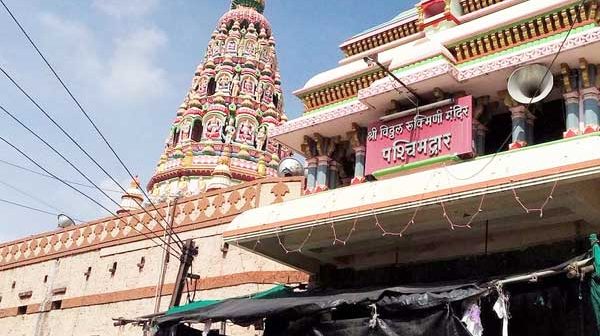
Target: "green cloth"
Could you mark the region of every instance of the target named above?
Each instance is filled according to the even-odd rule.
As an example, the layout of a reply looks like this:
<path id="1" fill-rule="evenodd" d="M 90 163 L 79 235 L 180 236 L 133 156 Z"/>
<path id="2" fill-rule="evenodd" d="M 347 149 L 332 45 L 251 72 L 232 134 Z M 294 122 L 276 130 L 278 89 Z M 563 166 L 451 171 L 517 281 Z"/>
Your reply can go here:
<path id="1" fill-rule="evenodd" d="M 592 245 L 592 249 L 593 263 L 595 270 L 592 274 L 592 277 L 590 282 L 591 290 L 591 298 L 595 316 L 596 316 L 596 322 L 598 331 L 600 332 L 600 267 L 600 244 L 596 234 L 592 234 L 590 237 L 590 241 Z"/>
<path id="2" fill-rule="evenodd" d="M 277 285 L 271 289 L 246 296 L 236 297 L 235 299 L 249 298 L 252 299 L 270 299 L 284 297 L 291 293 L 291 289 L 283 285 Z M 224 301 L 225 300 L 202 300 L 198 301 L 192 302 L 186 305 L 171 308 L 167 311 L 166 315 L 171 315 L 179 313 L 192 311 L 198 309 L 205 308 Z"/>

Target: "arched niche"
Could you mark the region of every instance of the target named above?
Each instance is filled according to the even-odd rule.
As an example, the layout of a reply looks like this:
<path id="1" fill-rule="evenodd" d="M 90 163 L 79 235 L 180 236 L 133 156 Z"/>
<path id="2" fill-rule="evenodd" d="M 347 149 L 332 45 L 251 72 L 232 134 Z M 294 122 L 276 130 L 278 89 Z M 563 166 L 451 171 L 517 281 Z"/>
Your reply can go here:
<path id="1" fill-rule="evenodd" d="M 258 128 L 256 132 L 255 141 L 255 145 L 256 149 L 262 151 L 266 150 L 266 146 L 268 141 L 268 133 L 271 126 L 272 125 L 264 123 L 257 127 Z"/>
<path id="2" fill-rule="evenodd" d="M 261 99 L 261 102 L 267 105 L 273 103 L 274 90 L 274 86 L 272 84 L 268 83 L 264 83 L 263 86 L 263 91 Z"/>
<path id="3" fill-rule="evenodd" d="M 235 142 L 242 144 L 246 144 L 254 147 L 256 132 L 258 125 L 258 121 L 253 117 L 246 115 L 236 116 L 236 124 L 237 130 L 235 138 Z"/>
<path id="4" fill-rule="evenodd" d="M 202 136 L 202 140 L 205 140 L 218 142 L 222 141 L 223 137 L 223 128 L 225 124 L 225 116 L 220 113 L 210 113 L 210 112 L 206 114 L 202 120 L 203 129 Z"/>
<path id="5" fill-rule="evenodd" d="M 244 45 L 244 48 L 243 55 L 249 58 L 255 59 L 256 58 L 257 50 L 257 42 L 254 40 L 247 40 Z"/>
<path id="6" fill-rule="evenodd" d="M 190 139 L 195 142 L 197 142 L 201 141 L 202 137 L 203 130 L 202 121 L 200 118 L 194 118 L 192 122 L 192 126 L 190 135 Z"/>
<path id="7" fill-rule="evenodd" d="M 176 147 L 178 144 L 180 140 L 180 130 L 179 125 L 175 125 L 173 128 L 172 133 L 172 139 L 171 141 L 172 147 Z"/>
<path id="8" fill-rule="evenodd" d="M 238 46 L 239 42 L 238 39 L 231 37 L 232 38 L 228 38 L 225 42 L 225 52 L 230 55 L 237 55 L 238 51 Z"/>
<path id="9" fill-rule="evenodd" d="M 228 94 L 230 93 L 231 87 L 232 78 L 231 74 L 227 73 L 221 73 L 217 75 L 216 82 L 216 89 L 218 92 L 222 92 Z"/>
<path id="10" fill-rule="evenodd" d="M 216 81 L 215 79 L 211 77 L 208 80 L 206 91 L 206 95 L 209 96 L 215 95 L 217 86 Z"/>
<path id="11" fill-rule="evenodd" d="M 258 80 L 254 77 L 250 75 L 246 75 L 242 77 L 241 87 L 241 91 L 243 95 L 254 97 L 256 92 L 256 87 L 258 83 Z"/>

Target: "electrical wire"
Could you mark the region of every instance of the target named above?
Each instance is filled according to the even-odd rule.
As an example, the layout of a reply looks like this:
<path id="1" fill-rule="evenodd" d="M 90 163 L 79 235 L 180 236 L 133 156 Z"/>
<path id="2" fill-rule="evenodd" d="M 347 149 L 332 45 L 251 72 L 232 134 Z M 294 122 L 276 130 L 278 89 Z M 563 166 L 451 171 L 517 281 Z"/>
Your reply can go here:
<path id="1" fill-rule="evenodd" d="M 56 127 L 83 153 L 116 185 L 125 193 L 128 193 L 113 176 L 96 160 L 57 122 L 39 104 L 4 68 L 0 66 L 0 71 L 10 80 L 13 85 L 33 103 L 52 124 Z M 70 165 L 76 170 L 90 183 L 114 203 L 119 204 L 117 203 L 81 172 L 75 166 Z M 34 132 L 29 129 L 13 115 L 4 108 L 0 108 L 13 119 L 31 132 L 36 137 L 41 140 L 41 138 Z M 145 208 L 139 200 L 134 199 L 138 206 L 153 219 L 156 220 Z M 169 225 L 162 215 L 159 210 L 154 207 L 154 209 L 164 223 L 168 230 Z M 175 243 L 181 248 L 183 247 L 183 243 L 177 235 L 179 242 L 175 239 Z M 62 157 L 58 152 L 57 154 Z M 144 191 L 141 187 L 140 190 Z"/>
<path id="2" fill-rule="evenodd" d="M 57 216 L 63 212 L 59 211 L 59 213 L 55 213 L 51 212 L 31 206 L 29 206 L 25 204 L 12 201 L 6 199 L 0 198 L 0 202 L 18 207 L 41 213 L 50 215 L 55 216 Z M 78 219 L 74 219 L 75 221 L 82 222 L 82 221 Z"/>
<path id="3" fill-rule="evenodd" d="M 6 187 L 15 191 L 20 194 L 25 196 L 55 211 L 57 211 L 57 215 L 58 214 L 66 213 L 65 212 L 55 207 L 42 199 L 23 190 L 9 183 L 0 180 L 0 185 L 4 185 Z M 78 222 L 84 222 L 83 220 L 75 219 Z"/>
<path id="4" fill-rule="evenodd" d="M 4 160 L 0 159 L 0 163 L 34 174 L 54 180 L 55 179 L 51 176 L 40 172 L 20 165 Z M 93 189 L 97 189 L 95 187 L 83 183 L 70 180 L 66 179 L 63 179 L 67 182 L 71 184 Z M 122 191 L 118 191 L 113 189 L 105 188 L 100 188 L 103 190 L 107 192 L 117 193 L 122 196 Z"/>
<path id="5" fill-rule="evenodd" d="M 71 91 L 48 60 L 37 46 L 33 40 L 3 0 L 0 0 L 0 2 L 12 19 L 29 42 L 61 85 L 102 139 L 107 146 L 117 159 L 121 165 L 132 179 L 136 179 L 132 172 L 125 164 L 116 151 L 80 103 L 75 97 Z M 158 210 L 154 203 L 143 188 L 139 188 L 152 207 L 163 221 L 166 228 L 170 227 L 166 220 Z M 117 182 L 93 159 L 78 145 L 78 143 L 68 136 L 92 161 L 98 165 L 100 169 L 120 187 L 123 189 L 118 182 Z M 174 236 L 178 242 L 177 244 L 182 248 L 184 244 L 180 237 L 175 232 L 172 227 L 170 229 L 170 234 Z M 26 93 L 21 90 L 27 96 L 31 99 Z M 61 130 L 63 129 L 55 123 Z"/>
<path id="6" fill-rule="evenodd" d="M 106 207 L 93 198 L 60 178 L 49 171 L 22 150 L 0 135 L 0 140 L 8 145 L 23 156 L 28 160 L 46 173 L 52 176 L 59 181 L 71 189 L 75 191 L 94 203 L 106 211 L 120 221 L 129 227 L 129 223 L 125 222 L 122 218 Z M 153 238 L 147 235 L 143 232 L 137 229 L 135 225 L 130 227 L 145 237 L 156 243 Z M 177 258 L 181 255 L 175 254 L 179 251 L 174 250 L 171 245 L 166 245 L 168 249 L 172 249 L 175 253 L 168 251 L 167 252 Z M 166 243 L 159 237 L 157 238 L 164 243 Z M 156 244 L 160 247 L 164 249 L 160 244 Z M 141 221 L 138 221 L 138 223 L 142 224 Z"/>
<path id="7" fill-rule="evenodd" d="M 16 122 L 30 133 L 41 142 L 45 145 L 56 154 L 64 161 L 68 164 L 98 190 L 113 203 L 119 208 L 120 204 L 114 200 L 96 184 L 84 173 L 67 158 L 59 151 L 50 144 L 43 138 L 17 118 L 17 117 L 0 104 L 0 110 L 9 116 Z M 158 235 L 148 228 L 145 224 L 141 223 L 143 227 L 153 234 L 157 238 L 162 239 Z M 148 213 L 146 209 L 143 210 Z M 153 217 L 149 214 L 153 219 Z"/>

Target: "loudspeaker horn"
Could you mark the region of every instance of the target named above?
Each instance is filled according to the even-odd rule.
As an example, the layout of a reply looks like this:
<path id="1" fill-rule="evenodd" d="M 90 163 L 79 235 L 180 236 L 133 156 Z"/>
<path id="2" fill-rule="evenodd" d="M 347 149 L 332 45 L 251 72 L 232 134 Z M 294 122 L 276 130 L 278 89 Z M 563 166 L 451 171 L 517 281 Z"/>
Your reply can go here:
<path id="1" fill-rule="evenodd" d="M 546 66 L 539 64 L 531 64 L 519 68 L 512 73 L 508 81 L 508 92 L 513 99 L 518 102 L 524 104 L 529 104 L 539 102 L 548 96 L 552 91 L 554 83 L 554 78 L 552 74 Z"/>

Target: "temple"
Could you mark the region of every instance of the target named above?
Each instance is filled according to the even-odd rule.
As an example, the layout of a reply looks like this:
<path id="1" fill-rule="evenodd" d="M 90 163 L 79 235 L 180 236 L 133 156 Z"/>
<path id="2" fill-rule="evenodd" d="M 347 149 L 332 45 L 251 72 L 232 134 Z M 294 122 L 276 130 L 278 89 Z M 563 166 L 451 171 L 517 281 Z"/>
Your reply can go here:
<path id="1" fill-rule="evenodd" d="M 0 329 L 16 335 L 76 334 L 95 335 L 340 335 L 478 336 L 491 335 L 598 335 L 600 316 L 600 192 L 600 27 L 599 0 L 422 0 L 383 23 L 348 38 L 339 47 L 343 56 L 335 67 L 314 76 L 294 92 L 305 108 L 301 116 L 288 121 L 284 114 L 283 97 L 272 29 L 264 15 L 265 0 L 232 0 L 231 10 L 221 17 L 168 134 L 155 174 L 147 185 L 152 205 L 146 200 L 136 179 L 123 196 L 118 215 L 0 245 Z M 187 259 L 171 260 L 163 247 L 176 246 L 172 232 L 199 249 L 188 270 L 179 271 Z M 188 294 L 188 304 L 168 304 L 173 294 Z M 149 233 L 167 239 L 167 243 L 156 242 Z"/>
<path id="2" fill-rule="evenodd" d="M 191 86 L 178 110 L 165 142 L 165 147 L 154 174 L 148 185 L 148 189 L 157 200 L 179 193 L 190 196 L 260 178 L 275 176 L 281 155 L 286 151 L 266 138 L 269 130 L 285 122 L 284 105 L 274 39 L 270 23 L 262 14 L 265 6 L 264 1 L 234 0 L 229 11 L 220 18 L 209 42 L 203 61 L 196 69 Z"/>

